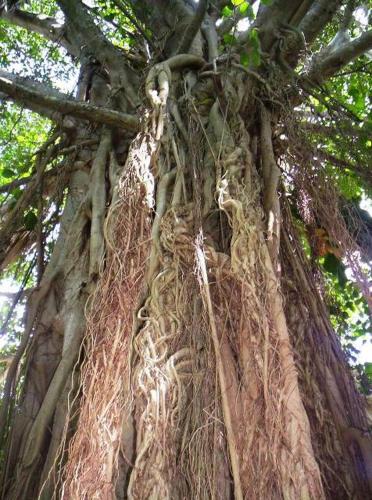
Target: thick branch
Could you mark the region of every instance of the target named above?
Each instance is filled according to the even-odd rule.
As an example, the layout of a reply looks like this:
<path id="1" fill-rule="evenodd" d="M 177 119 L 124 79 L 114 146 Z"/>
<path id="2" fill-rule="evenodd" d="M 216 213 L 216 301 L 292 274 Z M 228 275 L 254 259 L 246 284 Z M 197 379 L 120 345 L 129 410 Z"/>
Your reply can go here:
<path id="1" fill-rule="evenodd" d="M 208 4 L 208 0 L 199 0 L 198 6 L 192 19 L 190 23 L 185 31 L 178 48 L 177 53 L 186 53 L 189 49 L 203 22 L 207 10 Z"/>
<path id="2" fill-rule="evenodd" d="M 40 93 L 52 95 L 58 98 L 62 98 L 66 95 L 57 90 L 43 83 L 38 82 L 29 77 L 25 77 L 9 72 L 0 69 L 0 79 L 1 79 L 15 85 L 22 85 L 26 87 L 34 90 Z"/>
<path id="3" fill-rule="evenodd" d="M 275 158 L 272 141 L 272 134 L 271 119 L 269 111 L 263 106 L 261 106 L 261 142 L 262 164 L 262 169 L 264 184 L 264 208 L 267 219 L 267 231 L 268 249 L 274 268 L 276 268 L 280 244 L 280 204 L 277 190 L 280 177 L 280 171 L 276 163 Z"/>
<path id="4" fill-rule="evenodd" d="M 342 0 L 318 0 L 308 12 L 299 25 L 299 30 L 303 32 L 306 42 L 310 44 L 314 41 L 318 34 L 328 22 L 330 22 L 334 15 L 341 6 L 343 2 Z"/>
<path id="5" fill-rule="evenodd" d="M 124 95 L 133 109 L 138 103 L 138 96 L 132 83 L 137 81 L 137 76 L 135 72 L 128 64 L 123 53 L 108 40 L 100 29 L 96 24 L 80 0 L 59 0 L 58 3 L 63 11 L 66 18 L 67 35 L 73 42 L 82 59 L 88 60 L 94 58 L 109 69 L 112 88 L 116 91 L 125 89 Z"/>
<path id="6" fill-rule="evenodd" d="M 168 57 L 175 54 L 185 30 L 190 23 L 193 17 L 193 11 L 184 0 L 131 0 L 130 4 L 137 18 L 148 28 L 152 31 L 155 40 L 162 41 L 164 55 Z"/>
<path id="7" fill-rule="evenodd" d="M 120 51 L 110 43 L 99 28 L 94 22 L 92 18 L 80 0 L 59 0 L 58 2 L 66 18 L 66 27 L 68 34 L 73 41 L 77 51 L 80 53 L 84 51 L 86 55 L 93 56 L 99 61 L 111 68 L 118 64 L 125 64 L 125 61 Z"/>
<path id="8" fill-rule="evenodd" d="M 69 115 L 77 118 L 135 131 L 138 127 L 138 121 L 135 116 L 118 112 L 107 108 L 102 108 L 70 99 L 66 95 L 49 88 L 49 93 L 45 92 L 46 86 L 39 84 L 30 85 L 28 80 L 22 80 L 22 83 L 18 83 L 19 79 L 13 75 L 8 75 L 5 77 L 0 75 L 0 92 L 11 98 L 13 100 L 36 112 L 47 116 L 56 121 L 61 121 L 64 115 Z"/>
<path id="9" fill-rule="evenodd" d="M 106 197 L 105 174 L 111 146 L 111 134 L 109 130 L 104 130 L 99 146 L 94 159 L 91 171 L 91 183 L 90 187 L 91 197 L 91 208 L 92 212 L 91 219 L 90 258 L 89 269 L 89 276 L 98 278 L 102 259 L 104 254 L 104 222 L 106 206 Z"/>
<path id="10" fill-rule="evenodd" d="M 315 56 L 314 62 L 311 66 L 307 74 L 308 79 L 318 84 L 320 84 L 335 74 L 344 66 L 361 55 L 372 49 L 372 30 L 365 32 L 357 38 L 347 43 L 345 43 L 330 53 L 326 53 L 325 57 L 322 58 Z"/>
<path id="11" fill-rule="evenodd" d="M 268 52 L 273 43 L 277 38 L 278 29 L 283 25 L 287 25 L 296 14 L 300 9 L 305 0 L 275 0 L 270 6 L 261 6 L 258 12 L 257 18 L 253 27 L 260 30 L 261 49 Z"/>
<path id="12" fill-rule="evenodd" d="M 0 70 L 0 99 L 4 99 L 9 98 L 15 102 L 29 109 L 54 121 L 61 123 L 63 119 L 62 115 L 55 112 L 44 103 L 42 101 L 42 96 L 53 96 L 57 99 L 68 98 L 64 94 L 56 90 L 51 87 L 26 77 L 22 77 L 5 71 Z M 27 94 L 27 90 L 36 94 L 40 95 L 41 99 L 29 99 L 29 95 Z"/>
<path id="13" fill-rule="evenodd" d="M 299 24 L 308 12 L 315 2 L 314 0 L 303 0 L 301 4 L 298 7 L 296 11 L 292 13 L 291 17 L 288 22 L 290 25 L 294 26 L 298 26 Z"/>
<path id="14" fill-rule="evenodd" d="M 343 18 L 340 26 L 340 30 L 347 30 L 350 26 L 352 22 L 353 18 L 353 13 L 357 5 L 357 4 L 356 0 L 349 0 L 345 8 L 345 10 Z"/>

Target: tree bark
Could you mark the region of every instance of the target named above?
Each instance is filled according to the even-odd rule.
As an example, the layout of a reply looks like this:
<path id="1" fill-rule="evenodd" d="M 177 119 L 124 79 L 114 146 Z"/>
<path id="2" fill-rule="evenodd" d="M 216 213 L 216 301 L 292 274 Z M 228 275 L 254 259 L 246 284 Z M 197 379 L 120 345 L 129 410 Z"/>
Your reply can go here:
<path id="1" fill-rule="evenodd" d="M 280 173 L 274 141 L 281 115 L 271 77 L 229 62 L 220 71 L 206 40 L 216 40 L 217 32 L 202 36 L 211 26 L 212 12 L 205 1 L 195 10 L 185 2 L 175 1 L 174 11 L 163 10 L 170 2 L 130 2 L 137 18 L 165 37 L 162 60 L 148 69 L 146 79 L 126 62 L 120 50 L 109 43 L 80 2 L 59 1 L 69 23 L 65 33 L 72 52 L 81 54 L 82 70 L 76 100 L 50 96 L 23 82 L 0 79 L 0 90 L 16 100 L 74 118 L 73 133 L 64 131 L 64 151 L 75 151 L 70 158 L 68 189 L 58 238 L 39 287 L 30 294 L 24 341 L 25 359 L 21 349 L 7 378 L 7 404 L 2 408 L 6 446 L 2 480 L 2 499 L 162 498 L 281 499 L 366 499 L 371 493 L 371 439 L 363 434 L 367 426 L 363 405 L 296 236 L 285 196 L 280 196 Z M 306 26 L 309 38 L 315 34 L 309 19 L 322 2 L 279 2 L 260 10 L 255 27 L 263 25 L 262 48 L 269 52 L 276 43 L 276 30 L 289 21 Z M 186 29 L 173 28 L 180 13 L 185 16 Z M 155 4 L 151 20 L 141 4 Z M 146 95 L 137 119 L 135 112 L 143 91 Z M 16 393 L 20 376 L 24 379 L 21 394 Z"/>

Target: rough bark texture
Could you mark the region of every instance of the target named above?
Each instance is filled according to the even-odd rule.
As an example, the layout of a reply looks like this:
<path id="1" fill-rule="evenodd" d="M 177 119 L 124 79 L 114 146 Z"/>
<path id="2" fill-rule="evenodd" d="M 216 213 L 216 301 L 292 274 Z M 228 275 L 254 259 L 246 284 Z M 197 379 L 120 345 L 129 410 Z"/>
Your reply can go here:
<path id="1" fill-rule="evenodd" d="M 362 431 L 367 427 L 364 409 L 295 232 L 285 196 L 280 197 L 280 173 L 273 141 L 281 116 L 282 86 L 289 83 L 288 68 L 280 66 L 258 72 L 241 66 L 233 53 L 220 61 L 212 60 L 217 49 L 214 6 L 202 1 L 195 12 L 192 2 L 158 0 L 154 2 L 130 2 L 138 21 L 158 35 L 159 59 L 136 71 L 101 34 L 80 2 L 59 1 L 69 23 L 63 35 L 64 46 L 81 56 L 82 70 L 76 102 L 69 103 L 19 83 L 0 82 L 0 90 L 21 101 L 31 96 L 30 107 L 40 106 L 59 113 L 55 119 L 63 129 L 62 147 L 70 151 L 67 198 L 53 255 L 38 287 L 30 296 L 24 341 L 8 375 L 7 395 L 1 416 L 6 447 L 1 495 L 7 499 L 205 498 L 238 499 L 367 499 L 372 493 L 371 441 Z M 314 38 L 338 6 L 333 1 L 323 20 L 311 21 L 317 2 L 279 2 L 261 9 L 255 25 L 262 26 L 262 48 L 273 57 L 277 41 L 275 31 L 284 22 L 304 27 L 305 37 Z M 282 32 L 280 50 L 289 55 L 291 45 Z M 329 73 L 344 60 L 342 54 L 333 54 Z M 4 231 L 3 256 L 12 244 L 8 231 Z M 16 373 L 23 374 L 22 392 L 16 395 Z M 7 19 L 27 24 L 27 18 L 15 12 Z M 41 32 L 45 28 L 33 19 L 29 28 Z M 356 45 L 342 53 L 349 60 Z M 74 119 L 66 129 L 65 113 Z M 19 365 L 27 345 L 26 361 Z M 138 118 L 133 115 L 141 102 Z"/>

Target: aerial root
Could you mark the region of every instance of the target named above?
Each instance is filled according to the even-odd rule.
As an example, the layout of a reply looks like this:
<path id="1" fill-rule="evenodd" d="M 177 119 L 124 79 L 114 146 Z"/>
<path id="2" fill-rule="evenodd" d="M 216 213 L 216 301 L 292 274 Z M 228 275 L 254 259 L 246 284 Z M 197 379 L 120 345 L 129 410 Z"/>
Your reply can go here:
<path id="1" fill-rule="evenodd" d="M 321 257 L 328 253 L 345 262 L 352 272 L 354 278 L 372 312 L 372 297 L 370 291 L 370 276 L 368 272 L 368 265 L 363 264 L 370 261 L 369 249 L 370 245 L 367 241 L 361 244 L 363 239 L 358 239 L 358 232 L 368 233 L 361 218 L 353 209 L 353 204 L 345 199 L 336 185 L 328 180 L 328 164 L 319 152 L 318 148 L 308 140 L 307 132 L 293 113 L 283 116 L 283 121 L 290 145 L 282 162 L 292 166 L 288 173 L 295 188 L 299 194 L 296 208 L 300 213 L 307 230 L 310 244 L 314 257 Z M 322 237 L 316 237 L 316 231 L 321 231 Z"/>
<path id="2" fill-rule="evenodd" d="M 116 202 L 108 216 L 105 233 L 108 251 L 105 268 L 89 305 L 86 336 L 86 358 L 82 369 L 81 388 L 83 394 L 77 431 L 69 447 L 68 459 L 64 472 L 62 498 L 80 499 L 89 498 L 113 498 L 117 471 L 117 463 L 121 440 L 123 408 L 128 401 L 129 392 L 122 389 L 128 386 L 130 372 L 128 363 L 132 331 L 133 311 L 138 308 L 138 302 L 143 286 L 144 270 L 149 254 L 151 227 L 151 211 L 153 204 L 153 182 L 150 167 L 151 159 L 157 145 L 150 134 L 140 133 L 132 144 L 119 186 Z"/>
<path id="3" fill-rule="evenodd" d="M 105 269 L 91 303 L 87 339 L 87 355 L 82 377 L 83 399 L 78 430 L 71 445 L 66 471 L 64 498 L 104 498 L 113 496 L 120 446 L 124 457 L 128 498 L 215 498 L 227 488 L 232 474 L 235 498 L 324 498 L 318 467 L 313 456 L 307 419 L 298 390 L 298 383 L 276 274 L 273 267 L 276 257 L 269 252 L 264 236 L 263 213 L 259 210 L 261 185 L 252 164 L 252 155 L 234 146 L 234 136 L 219 119 L 218 108 L 214 110 L 214 133 L 219 148 L 210 155 L 217 161 L 215 200 L 218 210 L 226 215 L 229 227 L 228 251 L 217 250 L 211 237 L 198 224 L 202 207 L 196 202 L 188 203 L 183 193 L 181 157 L 175 154 L 176 169 L 164 168 L 161 151 L 157 151 L 156 163 L 160 166 L 155 218 L 151 225 L 150 216 L 154 201 L 154 183 L 150 169 L 150 160 L 156 148 L 156 139 L 166 98 L 168 70 L 157 66 L 148 82 L 150 94 L 158 102 L 151 134 L 142 134 L 131 148 L 115 204 L 111 210 L 105 232 L 108 251 Z M 132 311 L 138 311 L 133 330 Z M 122 436 L 123 420 L 126 435 Z"/>
<path id="4" fill-rule="evenodd" d="M 232 424 L 237 458 L 230 453 L 231 466 L 235 485 L 235 494 L 239 499 L 240 487 L 244 498 L 323 498 L 324 494 L 318 467 L 312 449 L 308 421 L 298 388 L 298 382 L 282 302 L 278 279 L 274 268 L 278 257 L 277 251 L 273 252 L 265 241 L 262 214 L 256 209 L 259 205 L 260 187 L 256 171 L 252 167 L 249 179 L 249 191 L 237 174 L 245 169 L 238 164 L 250 155 L 235 155 L 227 137 L 219 161 L 221 174 L 217 182 L 217 198 L 220 210 L 226 213 L 231 228 L 230 257 L 221 274 L 221 268 L 213 263 L 216 252 L 204 244 L 208 277 L 208 286 L 212 304 L 209 315 L 209 330 L 218 332 L 220 353 L 224 352 L 224 365 L 229 358 L 225 346 L 226 342 L 233 355 L 230 371 L 235 372 L 225 393 L 235 391 L 236 395 L 227 402 L 229 414 L 233 416 L 249 415 L 249 422 L 242 424 L 243 419 L 233 418 L 228 422 L 225 417 L 226 432 L 229 433 L 228 426 Z M 271 134 L 270 123 L 264 115 L 266 129 L 262 135 Z M 270 165 L 268 161 L 267 188 L 272 184 Z M 274 178 L 272 189 L 276 197 L 277 183 Z M 235 470 L 233 460 L 238 463 L 238 474 Z M 235 454 L 234 446 L 230 441 L 229 446 Z M 219 268 L 220 273 L 215 275 L 213 270 Z M 241 485 L 235 479 L 239 473 Z"/>

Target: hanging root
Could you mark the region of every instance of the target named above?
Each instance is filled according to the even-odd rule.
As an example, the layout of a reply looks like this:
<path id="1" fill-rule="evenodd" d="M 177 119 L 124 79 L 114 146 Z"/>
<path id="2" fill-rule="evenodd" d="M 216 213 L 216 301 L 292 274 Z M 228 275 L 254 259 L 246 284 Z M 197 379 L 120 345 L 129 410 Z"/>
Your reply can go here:
<path id="1" fill-rule="evenodd" d="M 91 216 L 90 253 L 89 276 L 94 278 L 98 276 L 104 253 L 104 241 L 103 228 L 105 216 L 106 204 L 106 188 L 105 177 L 106 165 L 111 147 L 111 134 L 109 130 L 104 130 L 102 136 L 96 155 L 94 159 L 91 171 L 91 191 L 90 195 L 92 216 Z"/>
<path id="2" fill-rule="evenodd" d="M 282 251 L 283 285 L 287 296 L 286 311 L 291 338 L 297 358 L 301 395 L 310 421 L 313 447 L 321 471 L 323 483 L 328 497 L 347 498 L 364 498 L 369 496 L 368 489 L 371 449 L 371 443 L 367 436 L 361 437 L 368 426 L 361 397 L 356 388 L 338 339 L 330 324 L 324 304 L 295 231 L 288 206 L 284 206 L 283 213 L 285 231 Z M 354 491 L 357 483 L 359 491 Z"/>
<path id="3" fill-rule="evenodd" d="M 230 363 L 226 363 L 231 356 L 227 356 L 228 353 L 225 342 L 221 341 L 221 346 L 216 323 L 208 279 L 206 261 L 203 245 L 203 235 L 201 233 L 196 242 L 196 260 L 199 276 L 201 292 L 205 308 L 207 311 L 216 361 L 221 396 L 223 413 L 226 430 L 228 446 L 234 484 L 234 491 L 236 500 L 243 500 L 243 495 L 240 476 L 240 472 L 239 455 L 237 451 L 237 446 L 235 430 L 242 416 L 241 411 L 234 407 L 240 404 L 236 401 L 237 393 L 237 387 L 236 380 L 231 380 L 228 384 L 228 379 L 234 378 L 230 372 L 230 376 L 225 372 Z M 225 349 L 221 347 L 225 345 Z"/>
<path id="4" fill-rule="evenodd" d="M 153 278 L 149 297 L 138 314 L 144 324 L 135 340 L 135 367 L 133 378 L 132 392 L 134 396 L 136 430 L 136 456 L 129 483 L 128 494 L 129 498 L 174 498 L 177 457 L 179 452 L 180 432 L 188 399 L 187 394 L 187 387 L 191 379 L 191 374 L 193 351 L 187 344 L 184 328 L 184 314 L 187 302 L 187 282 L 181 283 L 177 264 L 169 260 Z"/>
<path id="5" fill-rule="evenodd" d="M 130 498 L 137 498 L 140 492 L 146 491 L 149 497 L 172 498 L 174 491 L 187 491 L 175 468 L 177 452 L 181 451 L 182 438 L 180 420 L 184 418 L 192 371 L 197 369 L 192 362 L 194 355 L 186 329 L 192 314 L 190 308 L 192 283 L 182 283 L 184 274 L 191 274 L 192 259 L 188 260 L 186 268 L 181 265 L 180 249 L 172 243 L 167 244 L 160 238 L 166 231 L 159 226 L 166 215 L 168 201 L 180 199 L 182 191 L 182 168 L 178 157 L 177 169 L 170 168 L 157 143 L 164 134 L 165 106 L 168 98 L 171 69 L 181 69 L 186 64 L 199 65 L 201 59 L 180 55 L 152 68 L 147 79 L 146 92 L 152 106 L 151 133 L 140 133 L 131 147 L 118 192 L 114 193 L 115 205 L 111 208 L 106 225 L 106 239 L 107 253 L 105 266 L 89 306 L 86 340 L 86 359 L 82 371 L 82 389 L 83 397 L 77 431 L 70 446 L 67 464 L 64 471 L 63 498 L 108 498 L 114 495 L 115 484 L 119 478 L 118 487 L 125 487 Z M 159 178 L 155 205 L 153 169 Z M 178 195 L 172 196 L 169 189 L 176 186 Z M 154 221 L 150 220 L 154 206 L 156 211 Z M 121 471 L 118 479 L 118 463 L 121 459 Z"/>
<path id="6" fill-rule="evenodd" d="M 268 109 L 261 107 L 260 133 L 251 137 L 241 119 L 229 110 L 228 102 L 215 100 L 204 117 L 199 115 L 192 97 L 188 96 L 171 110 L 181 137 L 164 122 L 172 70 L 182 67 L 182 55 L 155 66 L 150 72 L 146 84 L 147 95 L 153 107 L 151 134 L 140 133 L 132 146 L 106 227 L 107 259 L 89 309 L 86 354 L 82 377 L 83 398 L 78 429 L 70 447 L 62 497 L 76 499 L 121 497 L 136 498 L 192 498 L 205 499 L 230 498 L 232 491 L 236 499 L 250 498 L 323 499 L 324 492 L 308 419 L 302 400 L 278 278 L 280 215 L 278 193 L 279 171 L 275 161 L 272 139 L 272 116 Z M 261 150 L 263 189 L 255 163 L 257 150 Z M 155 204 L 153 172 L 158 176 Z"/>
<path id="7" fill-rule="evenodd" d="M 208 273 L 215 320 L 210 321 L 210 329 L 219 332 L 220 351 L 226 341 L 233 355 L 233 369 L 236 375 L 236 395 L 229 407 L 230 414 L 249 416 L 246 422 L 243 418 L 231 420 L 236 441 L 242 494 L 247 498 L 323 498 L 324 494 L 318 467 L 312 449 L 308 420 L 301 400 L 282 302 L 274 266 L 277 260 L 277 251 L 265 243 L 263 235 L 262 215 L 258 209 L 259 183 L 256 172 L 251 163 L 251 155 L 231 149 L 233 133 L 227 124 L 224 128 L 225 139 L 220 133 L 221 147 L 220 164 L 222 168 L 220 180 L 217 184 L 218 206 L 227 215 L 231 230 L 230 257 L 223 268 L 209 263 Z M 272 174 L 272 168 L 277 169 L 272 156 L 270 117 L 264 114 L 261 135 L 261 148 L 268 148 L 263 155 L 263 167 L 267 168 L 265 189 L 270 194 L 266 207 L 274 207 L 270 204 L 276 195 L 277 173 Z M 233 475 L 236 488 L 235 495 L 239 498 L 240 492 L 235 477 L 236 473 L 232 464 Z M 213 268 L 224 269 L 223 275 L 213 273 Z M 249 183 L 249 192 L 244 184 L 247 179 Z M 250 168 L 250 175 L 244 174 L 246 168 Z M 205 254 L 214 255 L 210 248 Z M 218 127 L 214 127 L 215 133 L 218 137 Z"/>
<path id="8" fill-rule="evenodd" d="M 272 142 L 272 131 L 270 119 L 270 114 L 263 104 L 261 106 L 261 143 L 262 165 L 262 170 L 264 185 L 264 197 L 263 204 L 267 221 L 267 243 L 271 259 L 275 268 L 278 257 L 280 244 L 280 205 L 278 195 L 278 185 L 280 174 L 275 158 Z"/>
<path id="9" fill-rule="evenodd" d="M 90 304 L 87 323 L 86 344 L 87 357 L 83 367 L 81 384 L 83 397 L 77 431 L 70 445 L 68 461 L 64 473 L 62 498 L 80 499 L 113 498 L 117 471 L 117 461 L 121 441 L 122 419 L 124 404 L 128 397 L 129 369 L 128 363 L 133 321 L 133 313 L 138 307 L 143 286 L 144 270 L 149 254 L 149 246 L 153 200 L 153 180 L 150 168 L 152 159 L 157 144 L 150 134 L 141 132 L 132 144 L 119 186 L 117 202 L 111 209 L 106 226 L 107 254 L 106 265 Z"/>
<path id="10" fill-rule="evenodd" d="M 306 136 L 306 132 L 296 118 L 291 115 L 282 117 L 289 140 L 290 147 L 283 159 L 286 165 L 291 167 L 288 173 L 298 194 L 297 208 L 304 222 L 310 230 L 323 230 L 329 242 L 329 247 L 336 257 L 343 260 L 352 271 L 354 279 L 372 311 L 372 300 L 370 286 L 370 274 L 367 266 L 363 265 L 363 260 L 368 263 L 371 259 L 368 254 L 370 245 L 366 244 L 367 248 L 362 248 L 357 242 L 353 230 L 357 232 L 363 229 L 362 224 L 350 210 L 347 214 L 348 222 L 347 224 L 343 213 L 348 209 L 345 199 L 342 204 L 340 193 L 334 182 L 330 182 L 325 162 L 318 148 L 312 145 Z"/>

